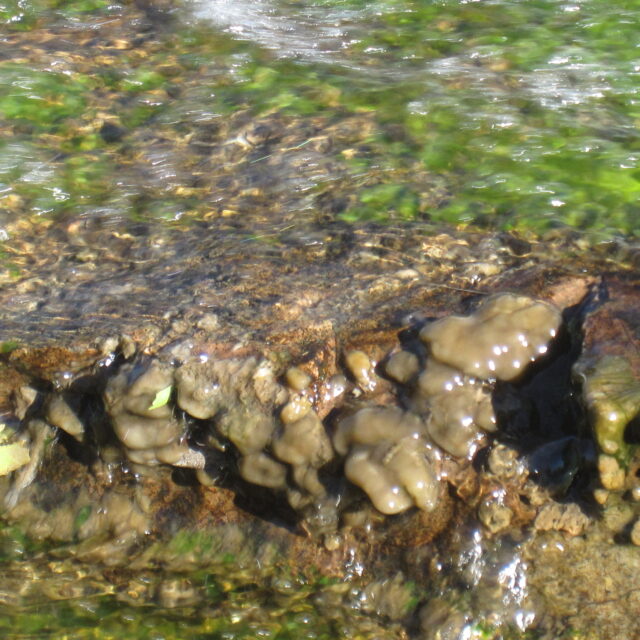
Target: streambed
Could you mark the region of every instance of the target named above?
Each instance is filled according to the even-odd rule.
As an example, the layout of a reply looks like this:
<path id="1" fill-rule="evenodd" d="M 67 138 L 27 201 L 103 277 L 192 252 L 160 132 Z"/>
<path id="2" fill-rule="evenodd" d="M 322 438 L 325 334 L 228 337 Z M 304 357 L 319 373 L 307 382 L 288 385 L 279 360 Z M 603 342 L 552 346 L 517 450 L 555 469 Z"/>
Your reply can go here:
<path id="1" fill-rule="evenodd" d="M 3 248 L 0 398 L 9 441 L 27 447 L 32 462 L 3 479 L 3 623 L 9 637 L 414 637 L 418 638 L 635 637 L 638 551 L 633 543 L 637 509 L 635 420 L 638 410 L 637 235 L 633 58 L 624 30 L 634 28 L 634 3 L 625 3 L 615 21 L 599 3 L 274 3 L 147 6 L 72 2 L 3 5 L 2 182 Z M 524 295 L 556 305 L 564 317 L 550 356 L 515 383 L 481 379 L 476 391 L 490 395 L 499 422 L 497 435 L 478 434 L 469 455 L 441 453 L 437 507 L 384 516 L 367 501 L 367 482 L 343 476 L 350 459 L 324 455 L 301 471 L 293 461 L 280 478 L 289 413 L 312 406 L 314 438 L 333 452 L 344 417 L 374 407 L 420 413 L 411 382 L 392 376 L 386 366 L 393 353 L 411 353 L 423 367 L 428 354 L 418 335 L 435 318 L 472 313 L 494 292 Z M 179 442 L 205 458 L 204 468 L 123 436 L 121 403 L 142 401 L 128 388 L 159 362 L 168 381 L 151 387 L 140 411 L 161 413 L 181 428 Z M 223 396 L 212 417 L 195 413 L 178 397 L 172 372 L 192 360 L 203 366 L 205 382 L 222 385 Z M 245 451 L 233 424 L 249 424 L 257 414 L 277 421 L 262 451 Z M 294 492 L 315 487 L 315 471 L 325 492 L 350 508 L 322 506 L 315 515 Z M 242 461 L 263 452 L 274 474 L 250 483 Z M 383 457 L 414 451 L 398 441 Z M 255 375 L 266 383 L 254 398 Z"/>

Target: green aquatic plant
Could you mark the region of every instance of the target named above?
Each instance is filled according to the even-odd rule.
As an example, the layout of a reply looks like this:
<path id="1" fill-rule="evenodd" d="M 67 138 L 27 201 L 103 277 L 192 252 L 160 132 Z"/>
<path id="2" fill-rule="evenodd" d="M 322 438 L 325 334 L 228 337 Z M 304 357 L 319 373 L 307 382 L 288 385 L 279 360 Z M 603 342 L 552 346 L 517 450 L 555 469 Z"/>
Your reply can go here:
<path id="1" fill-rule="evenodd" d="M 103 12 L 114 8 L 117 3 L 111 3 L 106 0 L 3 0 L 0 4 L 0 23 L 12 31 L 29 31 L 40 25 L 45 18 L 53 19 L 60 18 L 70 18 L 87 13 L 96 12 Z"/>
<path id="2" fill-rule="evenodd" d="M 57 131 L 60 122 L 67 118 L 80 116 L 86 105 L 86 93 L 93 88 L 90 79 L 84 76 L 76 75 L 71 77 L 65 74 L 47 71 L 36 71 L 15 63 L 0 64 L 0 85 L 4 88 L 0 94 L 0 117 L 19 123 L 29 123 L 44 131 Z"/>
<path id="3" fill-rule="evenodd" d="M 395 218 L 399 219 L 410 220 L 415 218 L 419 211 L 419 198 L 413 190 L 405 185 L 392 183 L 383 183 L 373 187 L 369 187 L 362 190 L 359 195 L 359 204 L 346 212 L 341 218 L 350 222 L 369 220 L 385 222 Z"/>
<path id="4" fill-rule="evenodd" d="M 582 384 L 582 392 L 587 406 L 591 414 L 595 438 L 601 452 L 614 457 L 625 468 L 633 451 L 637 448 L 636 444 L 629 442 L 627 431 L 628 426 L 640 413 L 640 382 L 634 373 L 628 360 L 621 356 L 605 356 L 593 361 L 579 362 L 575 370 L 575 374 Z"/>
<path id="5" fill-rule="evenodd" d="M 148 408 L 149 411 L 157 409 L 164 406 L 168 404 L 171 394 L 173 387 L 174 386 L 170 385 L 157 392 L 151 404 Z"/>

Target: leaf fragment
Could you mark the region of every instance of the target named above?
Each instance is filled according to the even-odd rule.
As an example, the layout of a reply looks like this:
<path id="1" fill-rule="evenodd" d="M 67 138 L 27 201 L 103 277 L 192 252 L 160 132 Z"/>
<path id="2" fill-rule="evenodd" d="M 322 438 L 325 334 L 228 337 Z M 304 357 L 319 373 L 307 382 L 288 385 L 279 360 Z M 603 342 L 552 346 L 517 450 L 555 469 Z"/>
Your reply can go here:
<path id="1" fill-rule="evenodd" d="M 18 442 L 15 442 L 10 444 L 0 445 L 0 476 L 4 476 L 30 462 L 30 457 L 28 447 L 22 443 Z"/>
<path id="2" fill-rule="evenodd" d="M 172 389 L 172 385 L 170 385 L 157 392 L 155 396 L 153 401 L 149 407 L 149 410 L 152 410 L 160 408 L 166 405 L 169 401 Z"/>

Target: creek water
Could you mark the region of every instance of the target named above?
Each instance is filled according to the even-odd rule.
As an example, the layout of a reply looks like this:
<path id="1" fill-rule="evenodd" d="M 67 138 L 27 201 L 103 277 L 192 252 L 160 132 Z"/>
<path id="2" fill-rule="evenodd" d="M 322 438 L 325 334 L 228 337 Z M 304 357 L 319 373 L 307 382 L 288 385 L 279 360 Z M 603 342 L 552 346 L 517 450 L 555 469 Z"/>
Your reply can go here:
<path id="1" fill-rule="evenodd" d="M 10 287 L 26 268 L 14 258 L 25 230 L 123 228 L 140 234 L 203 221 L 215 228 L 279 233 L 295 226 L 360 223 L 445 225 L 515 230 L 525 235 L 570 228 L 594 242 L 640 236 L 640 97 L 639 0 L 621 0 L 613 5 L 596 0 L 253 0 L 185 0 L 180 3 L 122 3 L 99 0 L 7 0 L 0 7 L 0 283 Z M 256 578 L 228 557 L 203 570 L 212 542 L 185 536 L 160 553 L 171 570 L 163 576 L 161 567 L 102 580 L 75 563 L 73 545 L 33 542 L 16 528 L 2 525 L 0 555 L 5 585 L 0 584 L 0 628 L 6 638 L 352 638 L 407 637 L 400 612 L 391 624 L 376 616 L 365 587 L 273 573 Z M 429 585 L 399 585 L 400 609 L 426 596 Z M 464 630 L 464 638 L 496 638 L 481 625 Z M 512 636 L 525 638 L 525 622 Z M 471 538 L 459 555 L 471 555 Z M 300 234 L 308 244 L 317 236 Z"/>
<path id="2" fill-rule="evenodd" d="M 146 24 L 125 20 L 126 7 L 100 0 L 6 2 L 0 9 L 6 35 L 0 74 L 0 109 L 6 128 L 0 143 L 0 186 L 5 222 L 30 216 L 152 220 L 240 214 L 255 220 L 256 201 L 262 196 L 279 202 L 261 218 L 298 223 L 315 215 L 351 221 L 425 220 L 429 222 L 541 231 L 569 225 L 596 240 L 638 234 L 639 152 L 637 88 L 640 66 L 637 48 L 638 1 L 616 2 L 616 12 L 597 0 L 457 1 L 326 0 L 234 2 L 230 0 L 184 1 L 178 10 L 148 4 Z M 232 200 L 233 185 L 253 202 L 245 206 Z"/>
<path id="3" fill-rule="evenodd" d="M 224 0 L 195 3 L 195 14 L 235 37 L 265 47 L 277 59 L 290 60 L 331 85 L 349 84 L 349 92 L 361 94 L 361 109 L 376 109 L 380 118 L 398 125 L 388 150 L 398 164 L 417 158 L 427 170 L 442 174 L 451 197 L 433 210 L 424 209 L 390 180 L 364 190 L 349 217 L 374 216 L 374 206 L 400 209 L 402 216 L 423 215 L 438 220 L 540 228 L 565 224 L 595 231 L 634 233 L 638 232 L 638 81 L 640 66 L 634 32 L 638 24 L 638 2 L 617 3 L 614 17 L 602 3 L 585 1 L 393 2 L 322 1 L 237 3 Z"/>

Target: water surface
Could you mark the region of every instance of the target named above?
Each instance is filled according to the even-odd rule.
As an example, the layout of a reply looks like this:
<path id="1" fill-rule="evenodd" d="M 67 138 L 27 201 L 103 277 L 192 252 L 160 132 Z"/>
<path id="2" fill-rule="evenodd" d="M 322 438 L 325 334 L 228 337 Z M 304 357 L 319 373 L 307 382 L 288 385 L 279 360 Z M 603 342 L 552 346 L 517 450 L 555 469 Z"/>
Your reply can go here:
<path id="1" fill-rule="evenodd" d="M 636 236 L 640 229 L 637 200 L 640 189 L 637 84 L 640 65 L 637 43 L 639 1 L 616 2 L 616 12 L 597 0 L 471 1 L 276 1 L 186 0 L 177 12 L 150 5 L 141 18 L 127 19 L 132 8 L 101 0 L 29 1 L 3 3 L 4 47 L 0 69 L 0 196 L 6 222 L 33 214 L 48 219 L 81 215 L 104 220 L 169 220 L 240 215 L 246 221 L 254 215 L 256 199 L 264 198 L 259 220 L 299 224 L 324 219 L 393 221 L 413 220 L 541 231 L 569 225 L 596 239 L 617 235 Z M 231 196 L 243 192 L 240 204 Z"/>
<path id="2" fill-rule="evenodd" d="M 400 2 L 338 2 L 326 1 L 233 3 L 222 0 L 196 3 L 196 13 L 239 39 L 246 39 L 272 51 L 276 59 L 288 59 L 315 70 L 341 91 L 341 102 L 359 99 L 361 109 L 375 109 L 381 122 L 397 124 L 394 139 L 388 140 L 388 155 L 379 162 L 392 173 L 396 165 L 413 161 L 443 178 L 449 196 L 435 207 L 423 207 L 415 186 L 410 194 L 402 192 L 402 185 L 386 180 L 360 193 L 360 205 L 346 213 L 346 218 L 384 217 L 386 208 L 406 217 L 423 216 L 438 220 L 542 228 L 565 224 L 585 229 L 627 233 L 638 232 L 638 74 L 640 63 L 637 46 L 638 2 L 617 3 L 615 12 L 601 2 L 580 1 Z"/>

